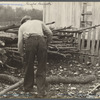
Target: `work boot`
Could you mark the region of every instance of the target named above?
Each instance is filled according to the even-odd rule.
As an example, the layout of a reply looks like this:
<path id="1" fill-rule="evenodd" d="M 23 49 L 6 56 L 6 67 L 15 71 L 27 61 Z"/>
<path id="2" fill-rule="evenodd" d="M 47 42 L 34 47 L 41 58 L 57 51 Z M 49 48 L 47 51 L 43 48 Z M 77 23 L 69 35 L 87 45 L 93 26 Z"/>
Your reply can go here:
<path id="1" fill-rule="evenodd" d="M 46 92 L 42 93 L 38 93 L 36 96 L 36 98 L 45 98 L 47 96 Z"/>
<path id="2" fill-rule="evenodd" d="M 31 89 L 23 90 L 26 92 L 34 92 L 33 88 Z"/>

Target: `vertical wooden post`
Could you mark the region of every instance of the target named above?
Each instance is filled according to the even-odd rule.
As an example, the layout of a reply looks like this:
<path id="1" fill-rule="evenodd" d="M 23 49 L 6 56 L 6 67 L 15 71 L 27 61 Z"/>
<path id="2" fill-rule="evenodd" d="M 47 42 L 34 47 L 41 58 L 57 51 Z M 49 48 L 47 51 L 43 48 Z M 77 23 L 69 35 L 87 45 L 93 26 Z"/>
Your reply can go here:
<path id="1" fill-rule="evenodd" d="M 82 36 L 81 40 L 82 38 L 81 48 L 81 52 L 84 53 L 83 49 L 84 51 L 84 47 L 85 35 L 85 31 L 83 31 Z M 81 63 L 85 62 L 84 61 L 84 57 L 85 56 L 81 55 L 80 60 Z"/>
<path id="2" fill-rule="evenodd" d="M 85 31 L 83 31 L 82 36 L 82 40 L 81 49 L 84 49 L 84 45 L 85 39 Z"/>
<path id="3" fill-rule="evenodd" d="M 97 38 L 96 51 L 96 55 L 100 54 L 99 53 L 99 47 L 100 35 L 100 29 L 98 29 L 98 33 L 97 36 L 98 34 Z"/>
<path id="4" fill-rule="evenodd" d="M 91 34 L 91 30 L 93 29 L 90 29 L 88 33 L 87 40 L 87 45 L 86 49 L 89 50 L 90 50 L 90 46 Z"/>
<path id="5" fill-rule="evenodd" d="M 85 62 L 90 61 L 89 58 L 90 51 L 90 47 L 91 35 L 91 30 L 93 29 L 90 29 L 87 35 L 87 42 L 86 51 L 87 49 L 86 54 L 87 54 L 85 58 Z"/>
<path id="6" fill-rule="evenodd" d="M 82 36 L 82 40 L 81 49 L 82 51 L 80 52 L 84 53 L 85 46 L 84 48 L 85 40 L 85 31 L 83 31 Z M 81 60 L 83 64 L 84 62 L 84 55 L 81 55 L 81 59 L 83 60 Z"/>
<path id="7" fill-rule="evenodd" d="M 78 33 L 78 48 L 80 51 L 81 47 L 81 33 Z"/>
<path id="8" fill-rule="evenodd" d="M 78 33 L 78 49 L 80 52 L 81 48 L 81 37 L 82 33 Z M 82 59 L 79 53 L 79 62 L 82 62 Z"/>
<path id="9" fill-rule="evenodd" d="M 94 55 L 95 53 L 95 40 L 96 32 L 96 28 L 94 28 L 93 31 L 92 44 L 91 50 L 91 54 Z M 95 64 L 95 60 L 94 62 L 95 59 L 92 55 L 91 60 L 92 64 Z"/>
<path id="10" fill-rule="evenodd" d="M 98 60 L 100 66 L 100 45 L 99 47 L 100 43 L 98 46 L 99 58 L 98 56 L 99 59 Z M 98 32 L 99 36 L 98 37 L 98 42 L 100 42 L 100 29 L 99 27 Z"/>

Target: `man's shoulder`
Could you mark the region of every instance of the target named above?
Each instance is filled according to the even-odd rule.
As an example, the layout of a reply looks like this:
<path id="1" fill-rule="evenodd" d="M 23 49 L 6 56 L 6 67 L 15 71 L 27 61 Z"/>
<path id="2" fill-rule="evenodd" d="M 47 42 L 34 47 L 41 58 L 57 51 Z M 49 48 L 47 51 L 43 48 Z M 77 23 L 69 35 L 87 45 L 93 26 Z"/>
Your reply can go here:
<path id="1" fill-rule="evenodd" d="M 42 21 L 40 20 L 30 20 L 33 22 L 42 23 Z"/>
<path id="2" fill-rule="evenodd" d="M 19 28 L 22 29 L 22 28 L 27 26 L 28 25 L 38 24 L 42 24 L 43 22 L 40 20 L 30 20 L 22 24 Z"/>
<path id="3" fill-rule="evenodd" d="M 18 28 L 21 29 L 28 24 L 28 21 L 24 23 Z"/>
<path id="4" fill-rule="evenodd" d="M 22 30 L 23 24 L 19 27 L 20 30 L 21 28 Z"/>

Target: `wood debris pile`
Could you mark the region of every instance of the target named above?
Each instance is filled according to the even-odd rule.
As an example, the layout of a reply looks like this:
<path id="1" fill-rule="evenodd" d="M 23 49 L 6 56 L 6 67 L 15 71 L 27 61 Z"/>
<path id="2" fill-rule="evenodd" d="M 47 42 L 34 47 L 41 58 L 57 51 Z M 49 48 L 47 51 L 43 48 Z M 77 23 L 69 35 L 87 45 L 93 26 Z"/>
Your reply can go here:
<path id="1" fill-rule="evenodd" d="M 77 45 L 78 45 L 77 41 L 77 37 L 72 33 L 75 33 L 71 27 L 70 25 L 69 27 L 61 28 L 52 30 L 53 34 L 53 39 L 51 43 L 48 47 L 48 54 L 53 55 L 56 57 L 56 55 L 62 57 L 66 57 L 64 58 L 71 56 L 71 52 L 72 53 L 78 52 Z M 18 51 L 17 47 L 18 33 L 18 29 L 20 25 L 9 25 L 11 26 L 0 27 L 0 47 L 1 51 L 3 50 L 5 51 L 5 55 L 7 59 L 6 58 L 6 62 L 4 58 L 3 60 L 1 59 L 4 54 L 3 55 L 0 53 L 2 55 L 0 59 L 0 61 L 1 61 L 3 65 L 13 65 L 13 63 L 17 62 L 21 62 L 21 58 L 22 59 L 19 54 Z"/>

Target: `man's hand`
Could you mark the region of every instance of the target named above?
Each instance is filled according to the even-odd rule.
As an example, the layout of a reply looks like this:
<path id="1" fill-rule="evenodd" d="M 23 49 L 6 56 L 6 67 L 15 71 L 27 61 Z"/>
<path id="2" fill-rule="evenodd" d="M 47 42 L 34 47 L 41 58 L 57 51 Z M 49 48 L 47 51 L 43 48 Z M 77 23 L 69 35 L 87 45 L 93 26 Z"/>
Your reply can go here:
<path id="1" fill-rule="evenodd" d="M 22 55 L 21 53 L 21 60 L 23 64 L 24 61 L 24 54 L 25 56 L 24 52 Z"/>
<path id="2" fill-rule="evenodd" d="M 20 56 L 23 57 L 25 56 L 25 53 L 21 53 Z"/>

